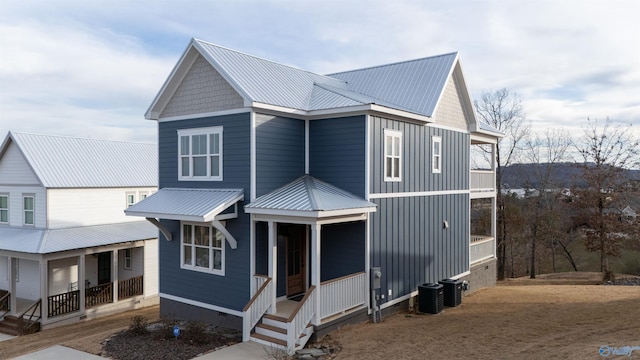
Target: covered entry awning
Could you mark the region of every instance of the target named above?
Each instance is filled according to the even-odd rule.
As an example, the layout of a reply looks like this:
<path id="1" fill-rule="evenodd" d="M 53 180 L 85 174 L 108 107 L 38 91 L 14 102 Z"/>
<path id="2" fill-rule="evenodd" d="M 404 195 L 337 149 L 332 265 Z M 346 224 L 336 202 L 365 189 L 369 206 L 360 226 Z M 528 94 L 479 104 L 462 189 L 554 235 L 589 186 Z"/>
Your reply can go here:
<path id="1" fill-rule="evenodd" d="M 171 240 L 171 233 L 162 226 L 157 219 L 163 219 L 206 223 L 210 223 L 217 229 L 222 232 L 232 248 L 236 249 L 236 242 L 234 238 L 218 220 L 237 218 L 237 203 L 244 200 L 244 189 L 202 189 L 180 188 L 163 188 L 154 194 L 130 207 L 125 210 L 125 215 L 144 217 L 157 226 L 167 239 Z M 233 206 L 233 211 L 226 210 Z"/>

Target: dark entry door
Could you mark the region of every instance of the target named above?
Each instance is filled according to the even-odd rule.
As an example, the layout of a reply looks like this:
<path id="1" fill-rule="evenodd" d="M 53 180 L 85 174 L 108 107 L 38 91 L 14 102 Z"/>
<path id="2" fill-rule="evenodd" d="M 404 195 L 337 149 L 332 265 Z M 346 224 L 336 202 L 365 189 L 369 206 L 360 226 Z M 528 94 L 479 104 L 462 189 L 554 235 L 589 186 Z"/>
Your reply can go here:
<path id="1" fill-rule="evenodd" d="M 294 296 L 305 292 L 306 285 L 305 281 L 306 277 L 306 225 L 300 225 L 288 224 L 283 227 L 287 240 L 286 244 L 287 292 L 287 296 Z"/>
<path id="2" fill-rule="evenodd" d="M 103 253 L 98 253 L 98 283 L 99 285 L 111 282 L 111 252 L 107 252 Z"/>

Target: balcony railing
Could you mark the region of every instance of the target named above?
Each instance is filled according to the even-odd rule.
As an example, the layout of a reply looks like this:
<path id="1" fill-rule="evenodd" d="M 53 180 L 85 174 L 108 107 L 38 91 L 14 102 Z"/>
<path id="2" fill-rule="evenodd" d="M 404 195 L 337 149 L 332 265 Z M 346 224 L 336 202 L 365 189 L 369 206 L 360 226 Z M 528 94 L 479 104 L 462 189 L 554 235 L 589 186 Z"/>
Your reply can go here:
<path id="1" fill-rule="evenodd" d="M 330 280 L 321 283 L 320 287 L 321 307 L 321 319 L 343 312 L 365 303 L 366 285 L 366 274 L 361 272 Z"/>
<path id="2" fill-rule="evenodd" d="M 495 257 L 495 240 L 493 237 L 476 235 L 471 235 L 470 244 L 470 262 L 471 264 L 487 259 Z"/>
<path id="3" fill-rule="evenodd" d="M 470 175 L 470 189 L 473 191 L 493 191 L 495 188 L 495 172 L 490 170 L 471 170 Z"/>

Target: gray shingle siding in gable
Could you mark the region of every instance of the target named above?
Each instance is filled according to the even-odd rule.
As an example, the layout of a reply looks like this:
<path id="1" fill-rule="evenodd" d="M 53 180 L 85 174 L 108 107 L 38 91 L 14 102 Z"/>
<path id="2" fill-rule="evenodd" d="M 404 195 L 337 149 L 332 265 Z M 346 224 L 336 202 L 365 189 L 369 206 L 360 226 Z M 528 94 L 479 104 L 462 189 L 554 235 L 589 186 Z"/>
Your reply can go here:
<path id="1" fill-rule="evenodd" d="M 447 83 L 442 97 L 434 118 L 437 124 L 448 126 L 464 130 L 468 129 L 467 123 L 473 121 L 472 119 L 468 119 L 468 115 L 462 105 L 460 90 L 456 84 L 455 77 L 451 77 Z"/>
<path id="2" fill-rule="evenodd" d="M 371 193 L 412 192 L 454 190 L 469 190 L 469 160 L 470 136 L 466 133 L 425 126 L 418 124 L 403 122 L 372 116 L 370 125 L 371 147 L 371 169 L 370 188 Z M 402 153 L 401 176 L 402 182 L 384 182 L 384 129 L 396 130 L 402 132 Z M 432 173 L 431 162 L 432 151 L 431 146 L 432 136 L 440 136 L 442 140 L 442 171 L 439 175 Z"/>
<path id="3" fill-rule="evenodd" d="M 340 118 L 317 120 L 310 121 L 309 141 L 310 175 L 366 199 L 365 188 L 365 140 L 366 132 L 365 115 Z"/>
<path id="4" fill-rule="evenodd" d="M 197 56 L 190 69 L 163 110 L 160 116 L 161 118 L 184 115 L 203 113 L 241 108 L 244 106 L 244 100 L 212 66 L 201 56 Z"/>
<path id="5" fill-rule="evenodd" d="M 278 188 L 305 174 L 305 122 L 300 120 L 260 114 L 256 114 L 256 197 L 261 196 Z"/>
<path id="6" fill-rule="evenodd" d="M 382 292 L 386 293 L 388 289 L 392 290 L 393 299 L 417 290 L 417 285 L 427 282 L 435 282 L 467 271 L 469 264 L 469 217 L 468 212 L 469 194 L 449 195 L 392 198 L 371 200 L 378 205 L 378 211 L 371 214 L 370 220 L 371 248 L 371 266 L 380 266 L 382 270 Z M 445 229 L 442 223 L 447 220 L 450 228 Z"/>

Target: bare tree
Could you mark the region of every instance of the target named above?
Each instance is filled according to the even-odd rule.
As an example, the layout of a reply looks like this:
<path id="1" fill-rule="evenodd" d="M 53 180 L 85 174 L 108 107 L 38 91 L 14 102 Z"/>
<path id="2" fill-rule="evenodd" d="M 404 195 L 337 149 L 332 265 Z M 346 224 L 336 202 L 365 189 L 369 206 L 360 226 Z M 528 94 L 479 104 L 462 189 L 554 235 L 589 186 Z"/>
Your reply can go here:
<path id="1" fill-rule="evenodd" d="M 499 90 L 483 92 L 480 101 L 473 102 L 477 113 L 481 121 L 504 133 L 505 137 L 499 140 L 496 149 L 496 156 L 497 212 L 497 249 L 498 255 L 497 271 L 498 279 L 505 279 L 506 243 L 508 239 L 507 223 L 505 219 L 504 200 L 502 194 L 502 168 L 512 163 L 518 154 L 523 138 L 528 134 L 530 127 L 525 121 L 525 116 L 522 106 L 522 99 L 517 93 L 511 93 L 508 89 L 504 88 Z"/>
<path id="2" fill-rule="evenodd" d="M 619 256 L 622 241 L 626 235 L 626 222 L 622 221 L 617 213 L 617 209 L 621 209 L 621 198 L 626 189 L 623 185 L 626 181 L 625 176 L 625 169 L 637 167 L 640 163 L 640 141 L 633 135 L 629 126 L 614 125 L 608 118 L 601 127 L 597 120 L 592 121 L 588 118 L 588 125 L 583 128 L 583 134 L 576 143 L 575 148 L 581 157 L 581 161 L 578 165 L 582 170 L 586 186 L 574 188 L 575 199 L 574 203 L 579 213 L 579 222 L 585 230 L 585 245 L 587 250 L 600 253 L 600 270 L 605 273 L 609 273 L 608 256 Z"/>
<path id="3" fill-rule="evenodd" d="M 570 137 L 567 131 L 560 129 L 547 129 L 542 134 L 536 133 L 526 136 L 524 157 L 532 166 L 532 171 L 528 180 L 530 191 L 535 195 L 527 199 L 530 233 L 530 278 L 536 278 L 536 250 L 538 238 L 557 238 L 559 233 L 555 225 L 556 219 L 555 209 L 557 208 L 556 194 L 561 184 L 554 183 L 554 174 L 558 165 L 566 160 L 566 153 L 571 143 Z M 555 254 L 551 245 L 554 268 L 555 266 Z"/>

